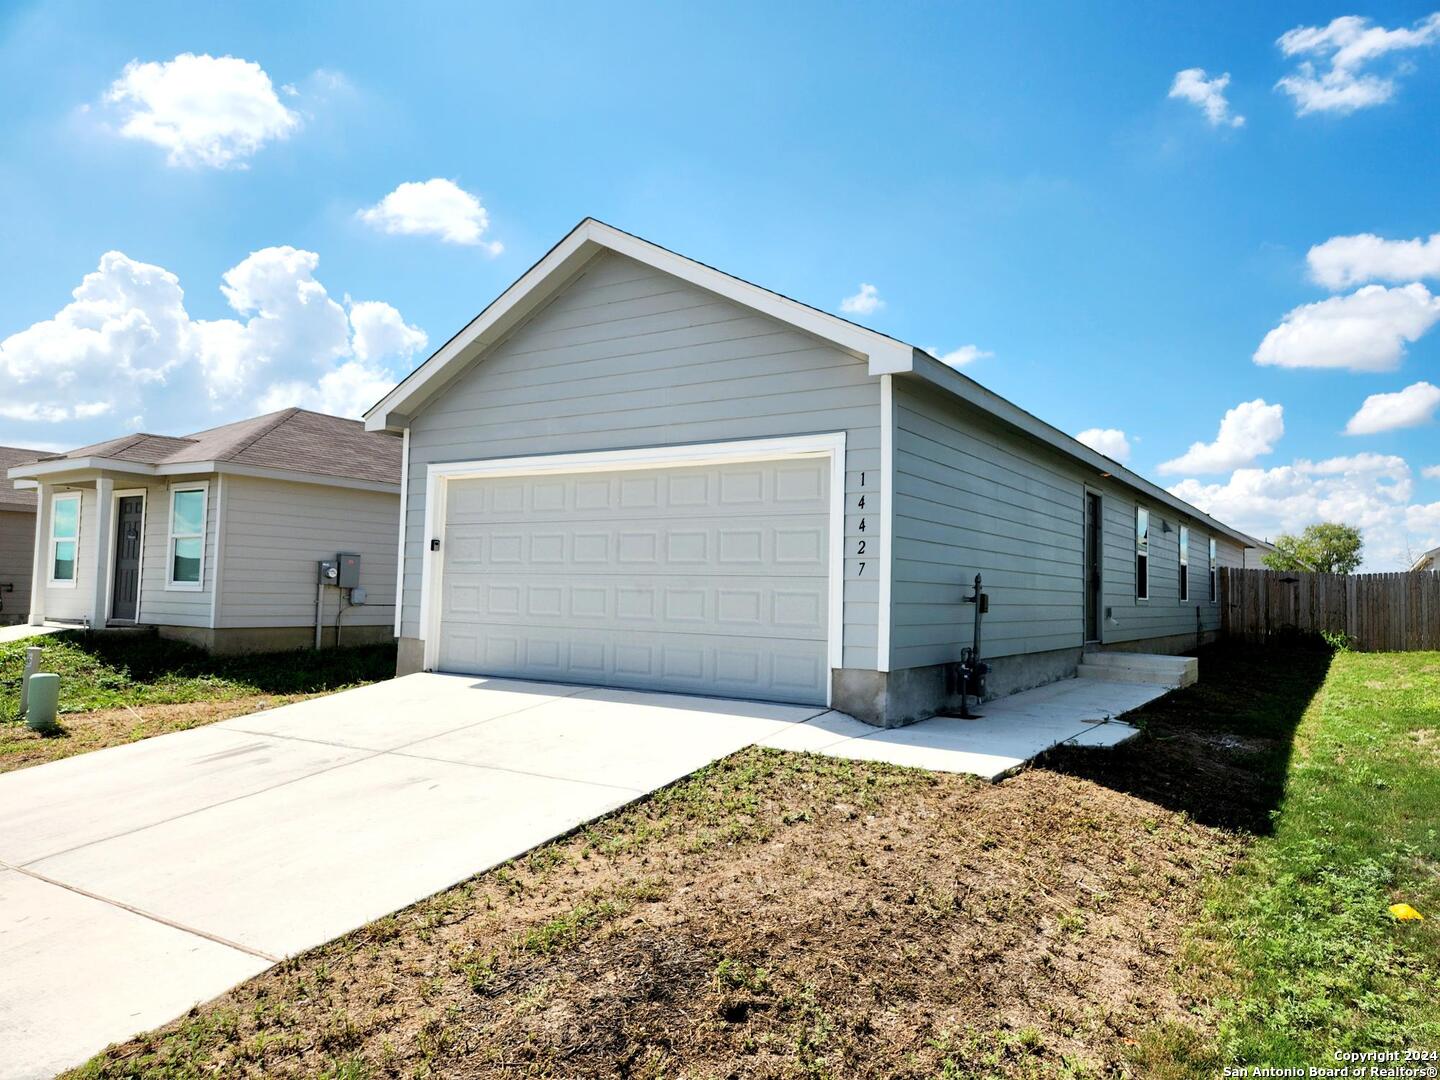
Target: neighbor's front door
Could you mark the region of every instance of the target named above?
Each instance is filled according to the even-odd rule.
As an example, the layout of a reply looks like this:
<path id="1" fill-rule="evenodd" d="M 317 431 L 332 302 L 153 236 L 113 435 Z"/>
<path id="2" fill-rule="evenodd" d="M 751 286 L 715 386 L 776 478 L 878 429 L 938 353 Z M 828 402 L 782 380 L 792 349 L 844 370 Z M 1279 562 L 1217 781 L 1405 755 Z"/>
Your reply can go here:
<path id="1" fill-rule="evenodd" d="M 125 496 L 118 500 L 116 543 L 111 618 L 118 620 L 133 621 L 137 619 L 141 552 L 141 536 L 144 508 L 143 496 Z"/>

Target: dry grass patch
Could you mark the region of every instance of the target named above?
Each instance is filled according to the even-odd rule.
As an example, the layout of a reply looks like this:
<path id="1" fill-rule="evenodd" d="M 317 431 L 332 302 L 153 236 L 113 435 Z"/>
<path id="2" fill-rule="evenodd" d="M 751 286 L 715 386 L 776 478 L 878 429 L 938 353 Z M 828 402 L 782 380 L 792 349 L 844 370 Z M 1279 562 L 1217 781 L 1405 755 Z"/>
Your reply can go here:
<path id="1" fill-rule="evenodd" d="M 1138 1035 L 1187 1011 L 1172 978 L 1184 927 L 1199 911 L 1201 879 L 1228 866 L 1239 846 L 1229 835 L 1147 802 L 1068 775 L 1033 770 L 1000 784 L 752 748 L 582 831 L 272 970 L 168 1027 L 103 1054 L 81 1072 L 88 1077 L 512 1076 L 745 1077 L 833 1076 L 1104 1075 L 1120 1071 Z"/>

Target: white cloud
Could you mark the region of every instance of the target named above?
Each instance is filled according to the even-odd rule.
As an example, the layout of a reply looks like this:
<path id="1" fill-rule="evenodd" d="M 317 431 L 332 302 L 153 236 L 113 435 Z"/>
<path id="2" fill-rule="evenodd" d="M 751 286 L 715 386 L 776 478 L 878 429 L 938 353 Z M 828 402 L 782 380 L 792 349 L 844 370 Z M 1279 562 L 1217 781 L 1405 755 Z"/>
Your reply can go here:
<path id="1" fill-rule="evenodd" d="M 1436 409 L 1440 404 L 1440 388 L 1422 380 L 1397 392 L 1376 394 L 1367 397 L 1359 410 L 1348 422 L 1345 429 L 1347 435 L 1373 434 L 1403 428 L 1418 426 L 1432 420 Z"/>
<path id="2" fill-rule="evenodd" d="M 1386 371 L 1395 369 L 1405 353 L 1405 345 L 1418 339 L 1440 318 L 1440 297 L 1433 297 L 1423 285 L 1414 283 L 1402 287 L 1366 286 L 1351 294 L 1296 307 L 1286 314 L 1281 324 L 1268 333 L 1252 358 L 1257 364 L 1284 367 L 1345 368 L 1354 371 Z"/>
<path id="3" fill-rule="evenodd" d="M 1207 79 L 1205 69 L 1192 68 L 1180 71 L 1176 75 L 1169 92 L 1169 98 L 1188 101 L 1201 109 L 1212 126 L 1242 127 L 1246 118 L 1231 113 L 1225 90 L 1230 81 L 1230 74 L 1226 73 Z"/>
<path id="4" fill-rule="evenodd" d="M 105 102 L 119 112 L 120 134 L 166 148 L 171 165 L 205 165 L 216 167 L 239 165 L 268 142 L 290 136 L 300 125 L 299 115 L 281 103 L 268 74 L 256 63 L 230 56 L 217 57 L 186 53 L 164 62 L 130 62 L 105 94 Z"/>
<path id="5" fill-rule="evenodd" d="M 1421 471 L 1422 476 L 1428 479 L 1440 479 L 1440 464 L 1423 467 Z"/>
<path id="6" fill-rule="evenodd" d="M 262 413 L 295 406 L 340 416 L 357 417 L 392 389 L 397 378 L 386 368 L 357 359 L 344 362 L 312 383 L 297 381 L 273 384 L 259 399 L 256 411 Z"/>
<path id="7" fill-rule="evenodd" d="M 938 347 L 932 346 L 925 349 L 931 356 L 950 367 L 956 369 L 966 366 L 978 360 L 993 357 L 994 353 L 990 351 L 980 349 L 977 345 L 967 344 L 945 353 Z"/>
<path id="8" fill-rule="evenodd" d="M 1440 503 L 1412 504 L 1413 480 L 1408 464 L 1398 456 L 1367 453 L 1316 462 L 1304 459 L 1272 469 L 1239 468 L 1224 482 L 1207 484 L 1190 477 L 1170 488 L 1175 495 L 1251 535 L 1271 539 L 1283 532 L 1294 533 L 1318 521 L 1344 522 L 1359 527 L 1365 535 L 1365 564 L 1367 568 L 1388 570 L 1407 565 L 1407 552 L 1440 545 Z"/>
<path id="9" fill-rule="evenodd" d="M 503 252 L 503 244 L 482 240 L 490 225 L 488 213 L 479 198 L 448 179 L 433 178 L 427 181 L 402 183 L 374 206 L 358 212 L 360 219 L 388 234 L 435 236 L 448 243 L 482 246 L 492 257 Z"/>
<path id="10" fill-rule="evenodd" d="M 289 246 L 256 251 L 222 275 L 221 291 L 238 317 L 196 321 L 187 312 L 178 277 L 160 267 L 138 262 L 116 251 L 105 254 L 56 315 L 0 341 L 0 384 L 7 386 L 0 417 L 18 422 L 64 425 L 77 444 L 114 433 L 115 420 L 100 426 L 92 421 L 111 412 L 127 417 L 142 415 L 160 430 L 190 430 L 254 413 L 265 403 L 307 403 L 353 415 L 382 395 L 359 400 L 377 386 L 389 389 L 397 378 L 387 365 L 408 360 L 426 345 L 425 333 L 406 323 L 391 305 L 371 300 L 351 304 L 348 313 L 314 276 L 319 256 Z M 25 446 L 24 434 L 6 437 Z"/>
<path id="11" fill-rule="evenodd" d="M 406 324 L 399 311 L 389 304 L 379 301 L 363 301 L 351 304 L 349 312 L 350 323 L 353 329 L 352 350 L 357 360 L 368 361 L 392 355 L 409 356 L 424 348 L 427 342 L 427 335 L 417 328 Z"/>
<path id="12" fill-rule="evenodd" d="M 1123 430 L 1111 429 L 1091 428 L 1078 433 L 1075 437 L 1078 441 L 1122 464 L 1128 462 L 1132 449 L 1131 445 Z"/>
<path id="13" fill-rule="evenodd" d="M 867 315 L 876 312 L 885 306 L 885 301 L 879 297 L 877 288 L 873 284 L 861 283 L 858 292 L 842 300 L 840 306 L 843 312 L 851 314 Z"/>
<path id="14" fill-rule="evenodd" d="M 1159 471 L 1166 474 L 1224 472 L 1252 462 L 1256 458 L 1271 451 L 1284 432 L 1283 406 L 1267 404 L 1262 398 L 1239 404 L 1225 413 L 1220 423 L 1215 441 L 1210 443 L 1194 442 L 1183 456 L 1160 464 Z"/>
<path id="15" fill-rule="evenodd" d="M 1386 240 L 1376 235 L 1367 233 L 1347 236 L 1337 236 L 1311 248 L 1307 254 L 1310 276 L 1318 283 L 1334 291 L 1369 281 L 1412 282 L 1422 278 L 1440 278 L 1440 233 L 1432 234 L 1428 239 Z"/>
<path id="16" fill-rule="evenodd" d="M 1325 26 L 1301 26 L 1284 33 L 1276 43 L 1286 57 L 1303 57 L 1295 71 L 1279 80 L 1276 87 L 1292 97 L 1298 116 L 1321 111 L 1345 114 L 1391 101 L 1398 89 L 1393 71 L 1377 75 L 1366 68 L 1388 54 L 1430 46 L 1440 39 L 1440 12 L 1419 20 L 1413 27 L 1390 30 L 1372 25 L 1367 17 L 1339 16 Z M 1329 66 L 1317 71 L 1316 61 Z"/>

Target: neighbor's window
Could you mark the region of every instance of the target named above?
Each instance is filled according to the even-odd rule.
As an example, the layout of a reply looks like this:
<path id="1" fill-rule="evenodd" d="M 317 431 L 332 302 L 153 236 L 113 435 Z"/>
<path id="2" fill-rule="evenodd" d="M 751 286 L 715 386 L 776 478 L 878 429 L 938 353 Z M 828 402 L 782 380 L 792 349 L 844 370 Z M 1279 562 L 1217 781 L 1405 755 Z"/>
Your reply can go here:
<path id="1" fill-rule="evenodd" d="M 1214 604 L 1218 599 L 1218 576 L 1217 543 L 1213 536 L 1208 543 L 1208 569 L 1209 601 Z"/>
<path id="2" fill-rule="evenodd" d="M 1148 599 L 1149 573 L 1148 559 L 1149 525 L 1148 509 L 1137 507 L 1136 516 L 1136 577 L 1135 594 L 1137 599 Z"/>
<path id="3" fill-rule="evenodd" d="M 1189 530 L 1187 526 L 1180 525 L 1178 530 L 1179 558 L 1179 598 L 1182 603 L 1189 600 L 1188 560 Z"/>
<path id="4" fill-rule="evenodd" d="M 50 563 L 49 584 L 74 588 L 76 581 L 81 498 L 79 493 L 56 495 L 52 500 L 50 526 Z"/>
<path id="5" fill-rule="evenodd" d="M 168 586 L 180 589 L 201 589 L 203 580 L 204 534 L 208 493 L 208 485 L 199 484 L 172 488 L 170 496 L 169 561 Z"/>

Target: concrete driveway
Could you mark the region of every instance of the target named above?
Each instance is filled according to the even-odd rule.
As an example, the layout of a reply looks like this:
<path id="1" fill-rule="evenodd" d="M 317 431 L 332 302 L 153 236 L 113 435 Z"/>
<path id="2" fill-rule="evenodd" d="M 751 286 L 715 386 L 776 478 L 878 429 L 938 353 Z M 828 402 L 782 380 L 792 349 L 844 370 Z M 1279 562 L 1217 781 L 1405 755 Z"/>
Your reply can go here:
<path id="1" fill-rule="evenodd" d="M 319 944 L 495 865 L 752 743 L 768 741 L 826 709 L 454 676 L 421 674 L 0 776 L 0 1078 L 44 1077 L 79 1063 L 108 1044 L 168 1021 L 283 957 Z"/>

